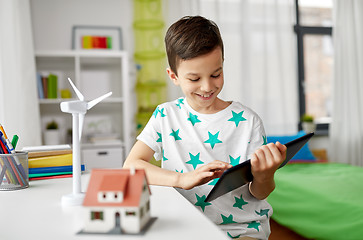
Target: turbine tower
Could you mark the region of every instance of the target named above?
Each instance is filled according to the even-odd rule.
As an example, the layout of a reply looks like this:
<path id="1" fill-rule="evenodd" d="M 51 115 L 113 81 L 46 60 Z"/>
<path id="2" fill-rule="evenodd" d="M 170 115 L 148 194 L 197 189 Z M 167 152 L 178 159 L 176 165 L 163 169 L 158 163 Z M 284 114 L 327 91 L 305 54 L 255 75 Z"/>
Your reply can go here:
<path id="1" fill-rule="evenodd" d="M 94 106 L 106 98 L 112 95 L 112 91 L 106 94 L 91 101 L 87 102 L 84 99 L 84 97 L 80 91 L 76 87 L 73 83 L 69 77 L 68 79 L 77 96 L 79 100 L 65 102 L 61 102 L 60 107 L 62 112 L 68 113 L 72 113 L 72 142 L 73 148 L 72 152 L 73 158 L 72 168 L 73 174 L 73 192 L 70 194 L 62 196 L 62 205 L 69 206 L 74 206 L 83 204 L 84 195 L 81 191 L 81 171 L 80 148 L 80 142 L 81 138 L 84 119 L 86 112 Z"/>

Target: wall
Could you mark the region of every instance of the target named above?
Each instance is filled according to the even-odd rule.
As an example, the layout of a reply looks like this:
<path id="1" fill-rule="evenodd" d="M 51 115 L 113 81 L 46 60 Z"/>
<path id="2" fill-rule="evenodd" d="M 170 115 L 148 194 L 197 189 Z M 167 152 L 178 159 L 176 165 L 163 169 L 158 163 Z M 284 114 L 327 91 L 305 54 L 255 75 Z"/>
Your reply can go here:
<path id="1" fill-rule="evenodd" d="M 35 50 L 70 50 L 72 41 L 72 25 L 79 25 L 112 26 L 117 26 L 121 27 L 123 36 L 124 49 L 133 52 L 133 46 L 132 31 L 132 18 L 133 10 L 132 1 L 126 0 L 105 0 L 103 1 L 95 0 L 30 0 L 33 34 L 34 38 Z"/>

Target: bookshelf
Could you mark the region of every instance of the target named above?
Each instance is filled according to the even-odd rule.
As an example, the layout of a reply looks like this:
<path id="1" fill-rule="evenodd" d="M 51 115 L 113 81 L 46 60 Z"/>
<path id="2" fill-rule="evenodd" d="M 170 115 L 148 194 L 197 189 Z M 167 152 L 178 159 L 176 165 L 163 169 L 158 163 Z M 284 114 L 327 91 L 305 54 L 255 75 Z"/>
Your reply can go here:
<path id="1" fill-rule="evenodd" d="M 69 114 L 61 112 L 59 104 L 63 101 L 69 101 L 76 98 L 76 95 L 69 84 L 67 78 L 70 77 L 74 83 L 81 92 L 85 96 L 85 100 L 89 101 L 110 91 L 113 92 L 112 96 L 106 99 L 87 112 L 84 123 L 81 148 L 82 154 L 82 161 L 89 162 L 89 166 L 96 167 L 121 167 L 122 163 L 132 146 L 134 137 L 134 130 L 133 122 L 134 110 L 132 109 L 131 96 L 132 87 L 130 82 L 128 60 L 128 53 L 124 51 L 90 50 L 70 50 L 68 51 L 35 51 L 35 57 L 37 73 L 44 75 L 52 74 L 57 75 L 58 97 L 53 99 L 45 98 L 39 99 L 39 103 L 42 131 L 44 133 L 46 124 L 52 120 L 56 120 L 59 126 L 60 133 L 59 140 L 59 144 L 69 144 L 72 138 L 67 138 L 69 129 L 72 129 L 72 118 Z M 61 98 L 60 90 L 67 89 L 71 91 L 71 99 Z"/>

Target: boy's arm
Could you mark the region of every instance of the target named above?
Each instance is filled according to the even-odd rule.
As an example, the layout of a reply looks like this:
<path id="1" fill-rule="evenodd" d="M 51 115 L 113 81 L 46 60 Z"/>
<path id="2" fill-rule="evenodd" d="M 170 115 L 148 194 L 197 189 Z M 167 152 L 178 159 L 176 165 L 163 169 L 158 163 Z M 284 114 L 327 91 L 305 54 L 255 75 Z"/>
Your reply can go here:
<path id="1" fill-rule="evenodd" d="M 286 157 L 286 146 L 278 142 L 275 144 L 271 143 L 263 146 L 256 150 L 252 156 L 251 160 L 253 179 L 249 186 L 249 190 L 254 197 L 261 200 L 267 198 L 272 191 L 274 190 L 275 186 L 274 177 L 274 173 L 285 159 Z"/>
<path id="2" fill-rule="evenodd" d="M 131 150 L 129 155 L 125 161 L 124 168 L 131 168 L 131 167 L 144 169 L 146 173 L 149 184 L 153 185 L 157 185 L 168 186 L 186 189 L 190 189 L 194 187 L 208 182 L 213 179 L 221 176 L 226 169 L 231 167 L 231 165 L 227 163 L 217 160 L 213 162 L 200 167 L 193 171 L 185 173 L 181 173 L 160 168 L 150 163 L 149 162 L 153 156 L 154 152 L 151 148 L 141 141 L 137 141 L 134 146 Z"/>
<path id="3" fill-rule="evenodd" d="M 178 187 L 178 180 L 180 173 L 167 170 L 161 168 L 150 163 L 149 162 L 153 156 L 154 152 L 151 148 L 141 141 L 137 141 L 131 150 L 127 158 L 126 159 L 123 167 L 126 168 L 131 168 L 131 167 L 144 169 L 146 173 L 149 184 L 156 185 L 162 185 L 167 186 Z"/>

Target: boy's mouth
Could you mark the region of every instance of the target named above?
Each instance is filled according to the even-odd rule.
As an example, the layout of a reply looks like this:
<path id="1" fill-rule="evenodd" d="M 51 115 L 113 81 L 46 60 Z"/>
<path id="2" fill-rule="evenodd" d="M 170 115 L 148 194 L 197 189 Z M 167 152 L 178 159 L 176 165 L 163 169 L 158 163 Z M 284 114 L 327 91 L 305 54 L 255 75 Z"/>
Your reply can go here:
<path id="1" fill-rule="evenodd" d="M 197 94 L 199 93 L 195 94 L 204 100 L 207 100 L 211 98 L 213 94 L 214 93 L 206 94 Z"/>

